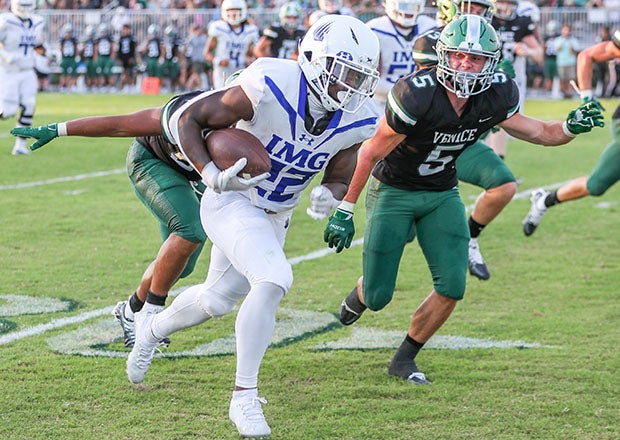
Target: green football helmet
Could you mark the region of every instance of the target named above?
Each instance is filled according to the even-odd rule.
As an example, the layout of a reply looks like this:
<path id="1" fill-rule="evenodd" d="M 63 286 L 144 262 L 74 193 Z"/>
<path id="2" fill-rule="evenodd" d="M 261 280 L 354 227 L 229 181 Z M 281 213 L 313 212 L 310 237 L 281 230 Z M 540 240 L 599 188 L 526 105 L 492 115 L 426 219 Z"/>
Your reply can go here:
<path id="1" fill-rule="evenodd" d="M 467 97 L 478 94 L 486 90 L 491 86 L 496 66 L 500 58 L 500 44 L 496 33 L 492 26 L 480 16 L 474 15 L 462 15 L 447 25 L 441 33 L 436 47 L 438 56 L 437 79 L 446 89 L 454 93 L 459 97 Z M 486 61 L 481 71 L 477 73 L 453 69 L 450 65 L 449 54 L 459 52 L 478 55 L 486 57 Z"/>
<path id="2" fill-rule="evenodd" d="M 490 23 L 496 11 L 495 0 L 453 0 L 455 4 L 457 15 L 468 14 L 472 14 L 479 15 L 486 19 Z M 477 13 L 474 11 L 472 11 L 472 5 L 478 5 L 483 9 L 483 13 Z"/>

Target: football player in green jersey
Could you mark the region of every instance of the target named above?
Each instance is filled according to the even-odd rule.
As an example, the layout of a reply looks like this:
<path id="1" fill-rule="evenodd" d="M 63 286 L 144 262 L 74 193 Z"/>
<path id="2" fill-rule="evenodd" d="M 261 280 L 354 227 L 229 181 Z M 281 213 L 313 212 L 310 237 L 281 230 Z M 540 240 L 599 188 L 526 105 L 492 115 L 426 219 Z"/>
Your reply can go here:
<path id="1" fill-rule="evenodd" d="M 484 189 L 476 201 L 468 219 L 470 233 L 469 250 L 469 273 L 482 280 L 489 280 L 490 272 L 481 252 L 478 240 L 481 233 L 499 214 L 512 199 L 517 189 L 516 179 L 506 163 L 487 145 L 481 139 L 461 153 L 456 162 L 458 179 Z M 437 23 L 444 23 L 441 27 L 426 32 L 416 39 L 412 53 L 417 65 L 421 68 L 431 67 L 437 64 L 437 58 L 435 47 L 441 31 L 445 25 L 461 14 L 473 14 L 481 16 L 490 21 L 493 16 L 494 6 L 492 0 L 438 0 Z M 496 68 L 514 78 L 514 69 L 510 60 L 504 58 L 499 61 Z"/>
<path id="2" fill-rule="evenodd" d="M 613 185 L 620 180 L 620 106 L 618 106 L 613 114 L 611 127 L 612 141 L 607 145 L 590 175 L 578 177 L 566 183 L 556 190 L 550 193 L 541 188 L 533 191 L 531 199 L 532 204 L 529 212 L 523 221 L 523 231 L 526 236 L 532 235 L 535 231 L 547 209 L 559 203 L 574 200 L 588 196 L 601 196 Z M 577 61 L 577 75 L 581 98 L 586 102 L 597 103 L 591 90 L 592 80 L 592 63 L 620 59 L 620 28 L 615 31 L 611 40 L 599 43 L 580 52 Z"/>
<path id="3" fill-rule="evenodd" d="M 340 320 L 345 326 L 354 323 L 367 307 L 378 312 L 392 300 L 402 253 L 407 243 L 416 236 L 433 277 L 434 288 L 413 314 L 407 334 L 392 360 L 388 370 L 389 374 L 417 384 L 431 383 L 416 365 L 415 358 L 421 348 L 446 321 L 465 292 L 469 235 L 464 206 L 459 194 L 455 161 L 462 151 L 476 142 L 483 133 L 498 124 L 514 137 L 536 144 L 550 146 L 568 143 L 578 134 L 587 132 L 596 126 L 604 126 L 599 106 L 587 103 L 570 112 L 565 121 L 542 121 L 518 113 L 518 88 L 509 76 L 495 71 L 500 55 L 500 46 L 495 30 L 480 16 L 463 14 L 444 28 L 437 44 L 438 65 L 401 78 L 389 94 L 386 112 L 374 137 L 360 148 L 357 165 L 348 192 L 326 225 L 324 236 L 326 242 L 338 252 L 350 246 L 354 234 L 353 209 L 371 174 L 366 202 L 367 216 L 363 255 L 363 276 L 341 305 Z"/>

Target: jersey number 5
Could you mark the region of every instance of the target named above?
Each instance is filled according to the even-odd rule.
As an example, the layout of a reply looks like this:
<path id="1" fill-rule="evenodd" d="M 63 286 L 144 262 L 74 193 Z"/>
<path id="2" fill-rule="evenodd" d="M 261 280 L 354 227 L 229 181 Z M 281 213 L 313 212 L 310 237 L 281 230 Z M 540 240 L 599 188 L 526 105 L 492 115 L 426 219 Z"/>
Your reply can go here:
<path id="1" fill-rule="evenodd" d="M 453 145 L 438 145 L 429 153 L 423 163 L 418 168 L 418 172 L 420 176 L 429 176 L 440 172 L 444 170 L 448 164 L 455 160 L 454 156 L 449 152 L 454 151 L 458 151 L 464 148 L 464 144 L 457 144 Z"/>

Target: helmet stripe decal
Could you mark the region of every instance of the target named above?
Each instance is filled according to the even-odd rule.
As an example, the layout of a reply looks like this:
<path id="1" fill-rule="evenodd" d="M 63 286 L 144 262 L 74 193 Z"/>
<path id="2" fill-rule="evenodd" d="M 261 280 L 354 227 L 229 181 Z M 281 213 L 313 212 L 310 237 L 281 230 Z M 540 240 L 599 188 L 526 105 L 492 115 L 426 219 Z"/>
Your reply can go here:
<path id="1" fill-rule="evenodd" d="M 478 44 L 480 39 L 480 20 L 478 16 L 469 15 L 467 18 L 467 33 L 465 41 L 469 47 Z"/>

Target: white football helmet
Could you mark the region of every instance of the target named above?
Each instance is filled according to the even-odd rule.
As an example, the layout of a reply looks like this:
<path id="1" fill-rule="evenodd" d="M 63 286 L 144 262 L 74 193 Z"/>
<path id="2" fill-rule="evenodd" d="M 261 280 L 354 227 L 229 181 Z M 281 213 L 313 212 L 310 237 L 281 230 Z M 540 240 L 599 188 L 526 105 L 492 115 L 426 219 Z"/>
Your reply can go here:
<path id="1" fill-rule="evenodd" d="M 29 18 L 31 14 L 35 11 L 36 7 L 36 0 L 11 0 L 11 12 L 15 15 L 20 18 L 25 19 Z"/>
<path id="2" fill-rule="evenodd" d="M 298 62 L 310 88 L 320 99 L 324 108 L 329 111 L 342 110 L 352 114 L 361 107 L 366 99 L 374 93 L 379 79 L 378 64 L 380 50 L 378 38 L 363 22 L 351 16 L 339 15 L 325 15 L 309 28 L 299 45 L 299 53 Z M 334 97 L 328 92 L 331 85 L 338 86 L 341 90 L 336 92 Z"/>
<path id="3" fill-rule="evenodd" d="M 302 9 L 300 5 L 296 2 L 292 1 L 283 4 L 279 11 L 279 18 L 280 24 L 283 28 L 288 29 L 294 30 L 300 27 L 302 23 Z"/>
<path id="4" fill-rule="evenodd" d="M 340 11 L 343 7 L 343 0 L 318 0 L 318 5 L 321 10 L 329 14 L 334 14 Z"/>
<path id="5" fill-rule="evenodd" d="M 221 15 L 224 21 L 225 21 L 232 26 L 238 25 L 246 21 L 247 17 L 247 5 L 245 0 L 223 0 L 221 6 Z"/>
<path id="6" fill-rule="evenodd" d="M 442 31 L 436 45 L 438 59 L 437 72 L 437 80 L 448 90 L 463 98 L 478 94 L 488 89 L 491 85 L 494 75 L 495 69 L 501 55 L 499 40 L 493 27 L 482 17 L 475 15 L 461 15 L 448 24 Z M 451 67 L 450 58 L 450 53 L 464 53 L 482 56 L 486 58 L 485 64 L 480 72 L 463 71 Z"/>
<path id="7" fill-rule="evenodd" d="M 410 28 L 414 26 L 416 22 L 418 14 L 424 9 L 424 0 L 386 0 L 384 6 L 388 17 L 395 23 L 404 28 Z"/>

